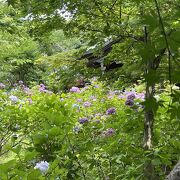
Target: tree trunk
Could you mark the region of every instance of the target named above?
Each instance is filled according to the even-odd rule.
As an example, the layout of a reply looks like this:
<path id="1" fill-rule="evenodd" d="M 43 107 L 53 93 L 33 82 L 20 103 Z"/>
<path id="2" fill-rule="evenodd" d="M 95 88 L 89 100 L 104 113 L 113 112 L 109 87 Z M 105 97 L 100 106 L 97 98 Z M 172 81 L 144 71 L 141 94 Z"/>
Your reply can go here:
<path id="1" fill-rule="evenodd" d="M 152 107 L 149 108 L 149 105 L 147 109 L 147 107 L 145 107 L 145 112 L 144 129 L 144 147 L 145 151 L 150 150 L 151 150 L 152 146 L 153 128 L 154 116 Z M 147 180 L 154 180 L 154 168 L 152 164 L 152 155 L 148 155 L 144 167 L 144 178 Z M 154 95 L 155 84 L 153 83 L 146 82 L 146 92 L 145 97 L 146 101 L 153 99 Z M 149 74 L 152 73 L 153 65 L 153 60 L 149 59 L 148 61 L 147 59 L 146 65 L 145 76 L 151 75 Z M 147 27 L 144 27 L 145 39 L 146 46 L 149 42 L 150 44 L 150 39 L 148 36 L 148 34 Z"/>
<path id="2" fill-rule="evenodd" d="M 146 109 L 145 111 L 145 115 L 144 130 L 144 148 L 147 150 L 151 149 L 152 145 L 153 128 L 153 126 L 154 116 L 152 108 L 149 109 Z M 152 99 L 154 96 L 153 89 L 154 91 L 154 85 L 148 85 L 147 83 L 146 88 L 146 100 Z"/>
<path id="3" fill-rule="evenodd" d="M 145 110 L 145 114 L 144 129 L 144 147 L 145 151 L 148 150 L 150 150 L 152 147 L 153 128 L 154 115 L 153 112 L 152 108 L 150 109 Z M 154 180 L 155 175 L 154 174 L 154 166 L 152 164 L 152 160 L 153 156 L 152 155 L 148 155 L 147 159 L 145 163 L 144 170 L 144 178 L 148 180 Z M 146 98 L 147 100 L 153 98 L 153 89 L 154 89 L 153 85 L 150 85 L 150 87 L 147 83 L 146 88 Z"/>
<path id="4" fill-rule="evenodd" d="M 175 166 L 168 176 L 167 179 L 168 180 L 180 180 L 180 160 Z"/>

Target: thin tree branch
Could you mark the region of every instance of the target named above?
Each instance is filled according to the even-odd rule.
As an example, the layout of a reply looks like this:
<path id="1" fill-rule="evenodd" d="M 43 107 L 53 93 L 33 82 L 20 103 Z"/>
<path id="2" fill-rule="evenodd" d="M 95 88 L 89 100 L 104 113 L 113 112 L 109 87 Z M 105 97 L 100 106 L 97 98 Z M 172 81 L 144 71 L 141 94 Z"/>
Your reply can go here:
<path id="1" fill-rule="evenodd" d="M 172 84 L 171 69 L 171 56 L 172 56 L 169 45 L 166 32 L 165 33 L 165 29 L 163 21 L 161 15 L 159 6 L 157 0 L 154 0 L 155 4 L 159 19 L 160 25 L 161 23 L 162 32 L 164 36 L 166 45 L 168 52 L 168 59 L 169 69 L 168 67 L 169 73 L 169 78 L 170 84 Z"/>

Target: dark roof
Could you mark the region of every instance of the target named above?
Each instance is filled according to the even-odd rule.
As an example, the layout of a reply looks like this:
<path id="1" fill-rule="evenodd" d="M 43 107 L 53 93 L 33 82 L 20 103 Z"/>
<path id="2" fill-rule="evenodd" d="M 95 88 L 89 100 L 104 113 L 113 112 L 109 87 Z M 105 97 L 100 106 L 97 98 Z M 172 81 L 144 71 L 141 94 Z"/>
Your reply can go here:
<path id="1" fill-rule="evenodd" d="M 95 48 L 92 48 L 86 51 L 79 59 L 79 60 L 87 58 L 88 59 L 87 66 L 88 67 L 98 68 L 101 67 L 101 64 L 106 56 L 111 52 L 112 48 L 113 45 L 120 42 L 123 39 L 121 38 L 117 38 L 117 39 L 106 42 L 102 48 L 102 52 L 101 56 L 94 55 Z M 112 60 L 114 61 L 107 65 L 106 64 L 105 69 L 106 71 L 120 67 L 124 66 L 122 65 L 124 64 L 120 62 L 116 62 L 116 60 Z"/>
<path id="2" fill-rule="evenodd" d="M 90 60 L 94 59 L 98 59 L 103 57 L 107 55 L 112 49 L 112 45 L 113 45 L 120 42 L 122 39 L 123 38 L 119 38 L 119 39 L 109 41 L 105 43 L 105 44 L 102 48 L 102 56 L 98 57 L 94 55 L 94 50 L 92 49 L 89 50 L 84 53 L 80 58 L 81 59 L 82 59 L 86 58 Z"/>

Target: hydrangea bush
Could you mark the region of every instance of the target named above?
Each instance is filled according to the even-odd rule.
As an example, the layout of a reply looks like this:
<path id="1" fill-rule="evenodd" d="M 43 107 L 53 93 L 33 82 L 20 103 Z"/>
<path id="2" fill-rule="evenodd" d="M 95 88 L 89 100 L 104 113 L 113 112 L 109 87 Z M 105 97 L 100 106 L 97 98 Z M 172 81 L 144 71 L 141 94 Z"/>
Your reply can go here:
<path id="1" fill-rule="evenodd" d="M 142 145 L 143 134 L 144 110 L 144 94 L 131 91 L 119 92 L 109 89 L 96 80 L 90 85 L 83 88 L 72 87 L 68 94 L 55 94 L 47 90 L 46 86 L 41 84 L 30 89 L 21 82 L 8 92 L 3 88 L 0 89 L 0 117 L 1 125 L 0 138 L 1 146 L 0 153 L 1 157 L 0 170 L 0 179 L 95 179 L 125 179 L 143 179 L 143 166 L 147 157 Z M 179 148 L 178 134 L 172 135 L 173 128 L 176 121 L 166 114 L 167 108 L 160 107 L 157 112 L 157 118 L 155 122 L 155 147 L 152 151 L 154 158 L 155 169 L 160 178 L 165 176 L 164 166 L 170 166 L 172 159 L 177 159 Z M 158 104 L 162 104 L 161 99 L 164 98 L 164 106 L 168 108 L 168 97 L 165 93 L 160 95 Z M 166 143 L 168 138 L 170 144 Z M 167 122 L 172 124 L 167 126 Z"/>

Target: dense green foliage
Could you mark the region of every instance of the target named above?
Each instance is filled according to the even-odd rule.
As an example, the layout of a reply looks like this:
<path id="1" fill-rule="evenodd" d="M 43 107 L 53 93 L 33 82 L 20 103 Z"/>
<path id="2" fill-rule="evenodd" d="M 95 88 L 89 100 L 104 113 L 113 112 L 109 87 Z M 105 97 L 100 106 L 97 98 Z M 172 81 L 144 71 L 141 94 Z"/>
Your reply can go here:
<path id="1" fill-rule="evenodd" d="M 121 180 L 137 179 L 158 180 L 164 179 L 180 158 L 180 133 L 180 91 L 176 85 L 180 82 L 180 72 L 179 55 L 180 47 L 179 0 L 149 0 L 145 1 L 139 0 L 66 0 L 62 1 L 52 0 L 41 1 L 31 0 L 24 1 L 14 0 L 0 1 L 0 124 L 0 180 L 17 179 L 54 179 Z M 94 60 L 102 57 L 101 68 L 88 68 L 87 64 L 93 59 L 80 58 L 88 52 L 93 52 Z M 119 68 L 106 70 L 105 66 L 115 61 L 124 64 Z M 116 40 L 107 54 L 103 54 L 104 45 Z"/>

